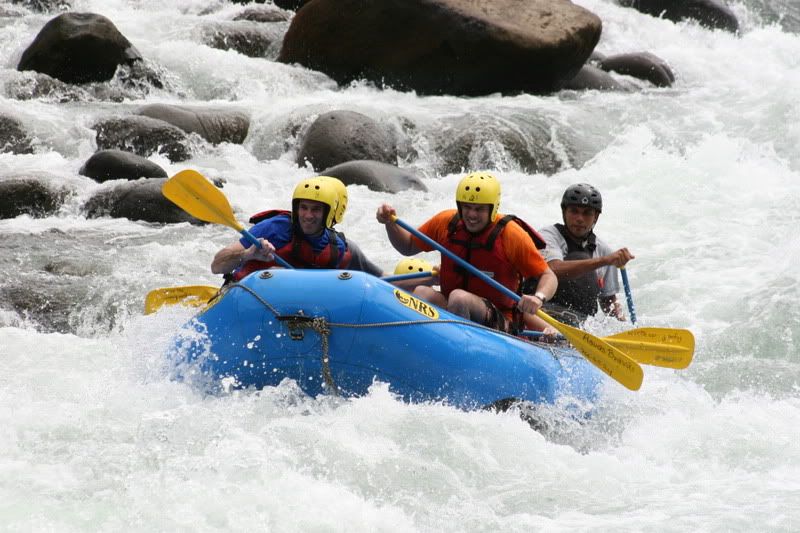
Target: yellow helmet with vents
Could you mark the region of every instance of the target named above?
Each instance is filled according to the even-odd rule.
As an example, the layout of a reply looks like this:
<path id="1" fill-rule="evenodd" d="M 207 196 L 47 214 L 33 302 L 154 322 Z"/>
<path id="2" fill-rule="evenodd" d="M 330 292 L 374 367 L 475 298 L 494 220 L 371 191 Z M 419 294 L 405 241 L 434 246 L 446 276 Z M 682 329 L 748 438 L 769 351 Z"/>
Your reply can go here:
<path id="1" fill-rule="evenodd" d="M 463 202 L 468 203 L 483 204 L 487 204 L 492 206 L 490 217 L 490 221 L 494 220 L 498 212 L 501 194 L 501 189 L 499 181 L 491 174 L 487 172 L 475 172 L 469 174 L 462 178 L 457 187 L 455 196 L 457 203 Z"/>
<path id="2" fill-rule="evenodd" d="M 396 275 L 407 274 L 421 272 L 432 272 L 433 267 L 430 263 L 422 259 L 416 258 L 405 258 L 398 262 L 393 273 Z"/>

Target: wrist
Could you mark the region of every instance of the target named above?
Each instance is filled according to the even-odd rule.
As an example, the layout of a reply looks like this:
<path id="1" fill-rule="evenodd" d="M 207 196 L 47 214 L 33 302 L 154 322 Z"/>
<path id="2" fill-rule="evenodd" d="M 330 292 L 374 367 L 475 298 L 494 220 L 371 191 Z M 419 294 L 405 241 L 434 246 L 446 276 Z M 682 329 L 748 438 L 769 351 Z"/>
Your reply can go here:
<path id="1" fill-rule="evenodd" d="M 536 291 L 533 296 L 539 299 L 540 300 L 542 304 L 546 303 L 547 299 L 543 292 L 539 291 Z"/>

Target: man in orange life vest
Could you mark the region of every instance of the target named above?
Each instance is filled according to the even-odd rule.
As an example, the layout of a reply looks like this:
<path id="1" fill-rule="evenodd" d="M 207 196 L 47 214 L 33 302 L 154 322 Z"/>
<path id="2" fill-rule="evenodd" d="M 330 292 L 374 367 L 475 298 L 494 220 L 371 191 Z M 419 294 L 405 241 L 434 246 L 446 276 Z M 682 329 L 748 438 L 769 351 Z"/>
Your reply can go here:
<path id="1" fill-rule="evenodd" d="M 347 193 L 345 185 L 335 177 L 319 176 L 302 180 L 295 188 L 292 200 L 292 211 L 272 210 L 262 212 L 251 217 L 250 222 L 255 224 L 250 231 L 262 243 L 262 248 L 253 247 L 247 239 L 242 239 L 220 250 L 213 259 L 211 269 L 214 274 L 224 274 L 227 280 L 238 281 L 250 273 L 275 266 L 273 254 L 278 255 L 296 268 L 347 268 L 364 271 L 377 276 L 382 275 L 382 270 L 365 258 L 358 247 L 346 241 L 344 235 L 334 230 L 333 226 L 342 220 L 347 206 Z"/>
<path id="2" fill-rule="evenodd" d="M 512 332 L 521 326 L 522 313 L 535 313 L 556 291 L 558 280 L 538 251 L 534 239 L 540 240 L 537 233 L 525 223 L 512 215 L 499 216 L 500 184 L 493 175 L 482 171 L 466 175 L 459 183 L 455 194 L 457 209 L 442 211 L 419 227 L 419 231 L 445 247 L 514 292 L 518 292 L 523 278 L 538 277 L 538 283 L 534 294 L 523 295 L 518 303 L 460 267 L 451 259 L 443 255 L 439 273 L 441 292 L 426 286 L 419 286 L 414 291 L 415 295 L 460 316 L 502 331 Z M 387 204 L 382 204 L 376 214 L 377 221 L 385 225 L 390 242 L 402 255 L 412 255 L 433 249 L 393 222 L 394 208 Z"/>

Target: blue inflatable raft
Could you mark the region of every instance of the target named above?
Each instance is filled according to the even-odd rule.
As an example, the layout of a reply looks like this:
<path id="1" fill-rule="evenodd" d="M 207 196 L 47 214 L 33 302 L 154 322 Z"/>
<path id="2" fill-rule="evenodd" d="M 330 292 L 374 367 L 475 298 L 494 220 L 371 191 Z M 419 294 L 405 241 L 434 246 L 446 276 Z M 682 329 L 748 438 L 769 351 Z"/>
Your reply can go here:
<path id="1" fill-rule="evenodd" d="M 262 388 L 276 385 L 286 378 L 294 380 L 309 395 L 332 393 L 347 396 L 365 395 L 375 379 L 389 384 L 391 390 L 408 401 L 440 401 L 466 409 L 481 408 L 507 399 L 550 404 L 563 397 L 592 402 L 605 376 L 573 349 L 529 342 L 479 326 L 418 299 L 392 285 L 362 272 L 331 270 L 274 270 L 257 272 L 230 287 L 186 325 L 175 342 L 174 353 L 181 378 L 221 385 Z"/>

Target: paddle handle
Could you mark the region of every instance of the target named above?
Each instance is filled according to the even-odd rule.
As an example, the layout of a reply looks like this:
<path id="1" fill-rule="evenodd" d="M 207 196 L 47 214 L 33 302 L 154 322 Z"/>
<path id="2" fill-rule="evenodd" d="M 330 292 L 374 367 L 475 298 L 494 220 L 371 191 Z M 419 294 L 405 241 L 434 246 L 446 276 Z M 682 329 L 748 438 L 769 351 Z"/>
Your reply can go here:
<path id="1" fill-rule="evenodd" d="M 625 267 L 621 267 L 620 270 L 622 280 L 628 308 L 631 321 L 632 325 L 636 325 L 637 320 L 629 281 Z"/>
<path id="2" fill-rule="evenodd" d="M 248 241 L 259 249 L 263 248 L 259 240 L 251 233 L 245 229 L 241 229 L 240 232 Z M 288 269 L 292 269 L 295 268 L 278 255 L 273 252 L 273 260 L 281 266 Z"/>
<path id="3" fill-rule="evenodd" d="M 524 330 L 519 333 L 520 336 L 531 338 L 539 338 L 545 335 L 543 331 Z M 567 340 L 564 336 L 559 334 L 555 338 L 560 341 Z"/>
<path id="4" fill-rule="evenodd" d="M 412 226 L 397 217 L 393 217 L 394 222 L 404 229 L 442 254 L 448 257 L 477 277 L 505 295 L 517 302 L 522 298 L 519 295 L 504 286 L 458 256 Z"/>

